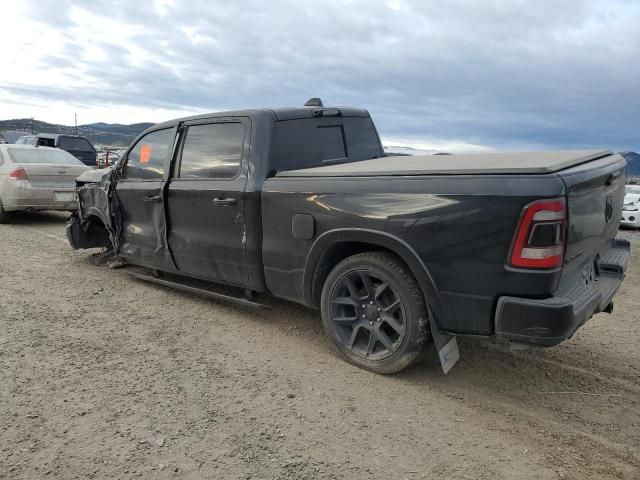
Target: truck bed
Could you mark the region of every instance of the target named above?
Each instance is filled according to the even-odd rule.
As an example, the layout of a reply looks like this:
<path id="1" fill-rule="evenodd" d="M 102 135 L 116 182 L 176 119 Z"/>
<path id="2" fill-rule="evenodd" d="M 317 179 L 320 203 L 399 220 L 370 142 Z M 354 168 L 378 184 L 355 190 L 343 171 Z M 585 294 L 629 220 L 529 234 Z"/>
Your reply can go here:
<path id="1" fill-rule="evenodd" d="M 277 177 L 314 177 L 323 176 L 332 177 L 355 176 L 384 176 L 468 174 L 545 174 L 555 172 L 613 154 L 608 150 L 572 150 L 568 151 L 469 154 L 459 155 L 405 156 L 392 156 L 356 162 L 329 165 L 307 169 L 278 172 Z"/>

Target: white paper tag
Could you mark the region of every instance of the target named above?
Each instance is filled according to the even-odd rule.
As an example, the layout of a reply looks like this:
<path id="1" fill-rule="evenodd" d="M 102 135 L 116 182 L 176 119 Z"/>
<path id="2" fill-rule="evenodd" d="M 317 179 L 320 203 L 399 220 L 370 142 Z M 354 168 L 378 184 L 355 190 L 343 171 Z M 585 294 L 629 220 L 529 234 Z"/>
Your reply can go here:
<path id="1" fill-rule="evenodd" d="M 54 200 L 59 202 L 63 201 L 65 202 L 69 202 L 74 200 L 74 193 L 72 192 L 54 192 Z"/>
<path id="2" fill-rule="evenodd" d="M 459 352 L 456 337 L 453 337 L 443 348 L 438 351 L 439 356 L 442 369 L 444 374 L 447 374 L 453 367 L 459 359 Z"/>

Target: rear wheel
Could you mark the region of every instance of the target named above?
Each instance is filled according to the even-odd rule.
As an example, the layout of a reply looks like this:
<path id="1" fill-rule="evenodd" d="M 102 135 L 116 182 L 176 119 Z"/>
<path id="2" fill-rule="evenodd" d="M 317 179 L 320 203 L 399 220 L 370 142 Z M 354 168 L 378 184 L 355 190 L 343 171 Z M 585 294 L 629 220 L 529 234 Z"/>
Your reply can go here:
<path id="1" fill-rule="evenodd" d="M 322 292 L 321 307 L 324 327 L 331 343 L 340 354 L 351 363 L 377 373 L 388 374 L 397 372 L 409 366 L 418 358 L 427 339 L 427 312 L 420 289 L 403 262 L 395 256 L 382 252 L 368 252 L 355 255 L 344 260 L 335 267 L 327 278 Z"/>

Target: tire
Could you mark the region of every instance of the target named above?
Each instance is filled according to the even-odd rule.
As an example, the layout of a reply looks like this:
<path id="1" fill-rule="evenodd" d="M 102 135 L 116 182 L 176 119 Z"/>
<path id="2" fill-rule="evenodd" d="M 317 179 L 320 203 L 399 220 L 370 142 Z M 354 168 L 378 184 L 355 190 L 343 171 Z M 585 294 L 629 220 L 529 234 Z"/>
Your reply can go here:
<path id="1" fill-rule="evenodd" d="M 379 374 L 392 374 L 407 368 L 418 359 L 428 338 L 428 316 L 422 293 L 408 269 L 398 257 L 384 252 L 366 252 L 349 257 L 338 264 L 329 274 L 324 285 L 321 298 L 321 309 L 324 328 L 330 343 L 337 352 L 350 363 Z"/>
<path id="2" fill-rule="evenodd" d="M 0 224 L 8 223 L 9 221 L 9 215 L 4 209 L 1 200 L 0 201 Z"/>

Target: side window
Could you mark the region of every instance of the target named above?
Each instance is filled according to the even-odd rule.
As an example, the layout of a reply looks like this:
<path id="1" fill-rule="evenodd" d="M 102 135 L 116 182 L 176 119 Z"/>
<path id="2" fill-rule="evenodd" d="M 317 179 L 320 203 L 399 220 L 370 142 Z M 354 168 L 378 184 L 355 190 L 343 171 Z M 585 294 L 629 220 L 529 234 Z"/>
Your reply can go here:
<path id="1" fill-rule="evenodd" d="M 23 142 L 26 144 L 31 145 L 35 145 L 36 141 L 36 137 L 35 136 L 33 137 L 29 137 Z"/>
<path id="2" fill-rule="evenodd" d="M 4 164 L 4 157 L 2 151 L 0 151 L 0 166 Z"/>
<path id="3" fill-rule="evenodd" d="M 152 132 L 142 137 L 128 155 L 125 173 L 125 178 L 130 179 L 135 179 L 150 180 L 161 179 L 164 173 L 164 166 L 169 150 L 173 145 L 174 133 L 173 129 L 165 129 Z"/>
<path id="4" fill-rule="evenodd" d="M 244 127 L 242 123 L 213 123 L 215 124 L 194 125 L 188 127 L 183 147 L 178 178 L 198 178 L 202 179 L 225 178 L 233 178 L 239 170 L 242 157 L 244 134 Z"/>

